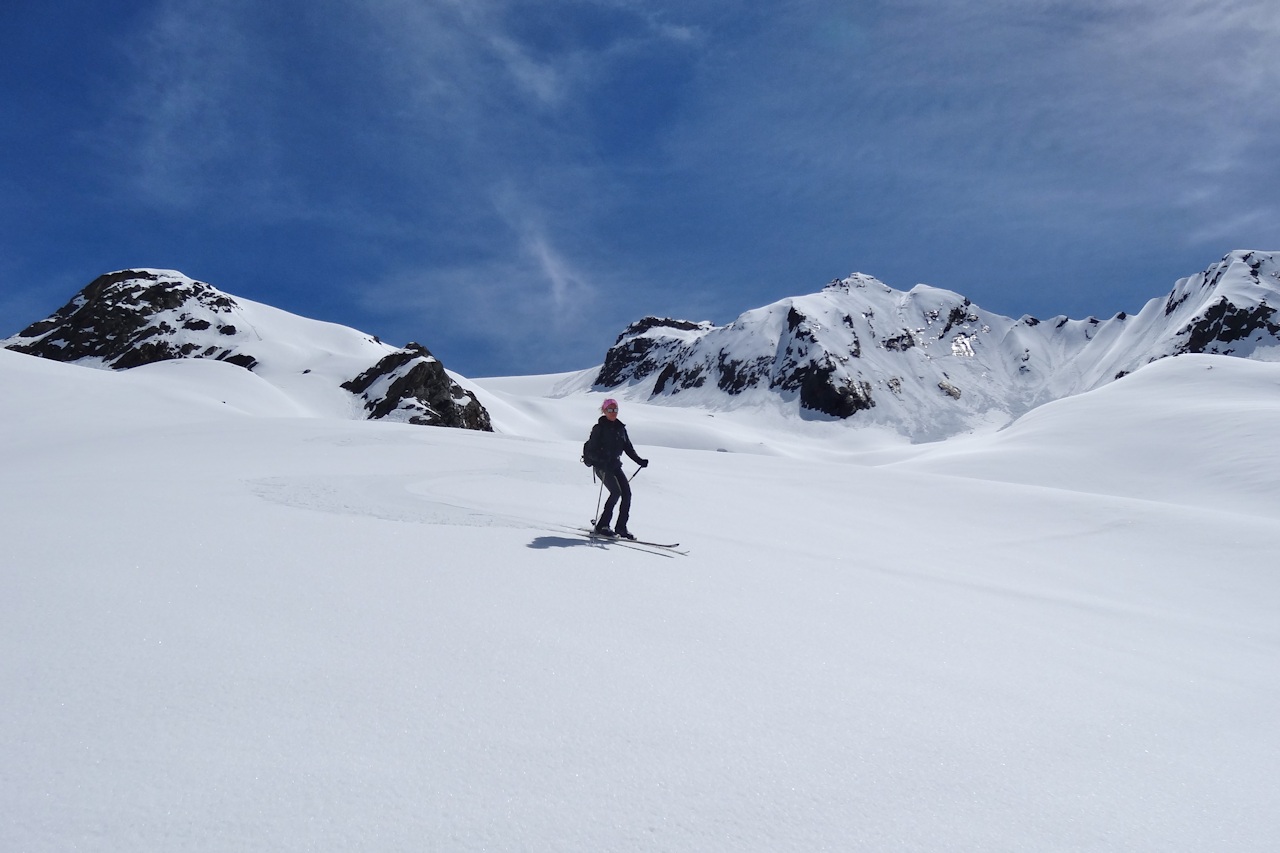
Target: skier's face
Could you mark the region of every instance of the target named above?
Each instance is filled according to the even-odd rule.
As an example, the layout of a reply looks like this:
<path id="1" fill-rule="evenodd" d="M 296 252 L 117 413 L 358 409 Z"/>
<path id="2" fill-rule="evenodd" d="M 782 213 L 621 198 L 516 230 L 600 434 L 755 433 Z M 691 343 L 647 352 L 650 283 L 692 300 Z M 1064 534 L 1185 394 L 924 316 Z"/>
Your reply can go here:
<path id="1" fill-rule="evenodd" d="M 617 407 L 608 407 L 603 410 L 606 417 L 609 421 L 614 421 L 617 417 L 618 411 Z"/>

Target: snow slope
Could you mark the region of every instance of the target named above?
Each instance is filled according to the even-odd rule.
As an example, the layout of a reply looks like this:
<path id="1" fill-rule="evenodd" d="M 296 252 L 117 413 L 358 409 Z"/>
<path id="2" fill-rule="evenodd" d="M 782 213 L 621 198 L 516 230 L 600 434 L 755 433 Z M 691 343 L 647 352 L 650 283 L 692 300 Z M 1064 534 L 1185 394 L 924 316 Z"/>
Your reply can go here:
<path id="1" fill-rule="evenodd" d="M 748 409 L 731 413 L 625 403 L 623 417 L 652 465 L 636 479 L 635 530 L 684 542 L 688 558 L 587 543 L 566 529 L 589 518 L 597 491 L 576 455 L 601 395 L 574 389 L 576 376 L 477 381 L 499 434 L 303 416 L 273 385 L 228 364 L 182 360 L 111 374 L 0 351 L 3 558 L 0 583 L 0 850 L 771 851 L 1274 850 L 1279 833 L 1280 581 L 1274 568 L 1279 486 L 1280 365 L 1211 356 L 1169 358 L 1099 390 L 1041 407 L 1002 433 L 923 446 Z"/>
<path id="2" fill-rule="evenodd" d="M 1003 432 L 928 447 L 904 467 L 953 475 L 1127 497 L 1271 519 L 1280 518 L 1280 492 L 1268 447 L 1275 439 L 1272 429 L 1280 420 L 1280 373 L 1274 366 L 1246 360 L 1236 364 L 1214 356 L 1188 355 L 1156 362 L 1139 372 L 1079 399 L 1055 401 L 1030 412 Z"/>

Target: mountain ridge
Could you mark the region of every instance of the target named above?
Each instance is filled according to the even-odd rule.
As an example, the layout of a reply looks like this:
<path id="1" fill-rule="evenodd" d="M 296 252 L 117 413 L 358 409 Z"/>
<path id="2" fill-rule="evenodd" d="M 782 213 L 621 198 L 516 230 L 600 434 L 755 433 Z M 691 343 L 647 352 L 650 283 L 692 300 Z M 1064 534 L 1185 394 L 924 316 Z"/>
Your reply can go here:
<path id="1" fill-rule="evenodd" d="M 1238 250 L 1194 275 L 1179 279 L 1167 294 L 1149 300 L 1137 314 L 1120 313 L 1108 319 L 1008 317 L 987 311 L 959 293 L 923 284 L 902 292 L 863 272 L 832 281 L 821 289 L 746 311 L 726 325 L 648 316 L 626 326 L 597 368 L 582 371 L 558 388 L 557 395 L 591 390 L 632 400 L 724 410 L 766 404 L 801 418 L 886 428 L 917 443 L 1003 426 L 1043 404 L 1108 384 L 1157 359 L 1195 352 L 1280 362 L 1280 264 L 1275 253 Z M 222 292 L 177 271 L 139 268 L 100 275 L 59 310 L 0 344 L 19 352 L 92 367 L 126 369 L 165 360 L 197 358 L 228 362 L 261 377 L 313 412 L 323 415 L 493 430 L 481 389 L 449 373 L 427 348 L 414 342 L 399 348 L 347 326 L 313 320 Z"/>
<path id="2" fill-rule="evenodd" d="M 1016 320 L 981 309 L 959 293 L 921 284 L 903 293 L 862 272 L 829 283 L 820 292 L 791 297 L 746 312 L 725 326 L 650 316 L 628 326 L 610 349 L 592 384 L 596 390 L 657 402 L 664 400 L 723 406 L 774 395 L 806 417 L 830 418 L 892 427 L 916 440 L 933 440 L 984 426 L 1005 424 L 1042 403 L 1094 389 L 1157 359 L 1187 353 L 1209 353 L 1280 361 L 1280 264 L 1275 253 L 1239 250 L 1199 273 L 1179 280 L 1167 295 L 1150 300 L 1137 315 L 1120 313 L 1107 320 L 1022 317 Z"/>
<path id="3" fill-rule="evenodd" d="M 98 368 L 124 370 L 161 361 L 196 358 L 223 361 L 253 372 L 321 414 L 491 431 L 490 417 L 476 396 L 451 378 L 426 347 L 413 342 L 399 349 L 349 327 L 306 318 L 229 294 L 174 270 L 136 268 L 101 275 L 50 316 L 35 323 L 0 344 L 17 352 Z"/>

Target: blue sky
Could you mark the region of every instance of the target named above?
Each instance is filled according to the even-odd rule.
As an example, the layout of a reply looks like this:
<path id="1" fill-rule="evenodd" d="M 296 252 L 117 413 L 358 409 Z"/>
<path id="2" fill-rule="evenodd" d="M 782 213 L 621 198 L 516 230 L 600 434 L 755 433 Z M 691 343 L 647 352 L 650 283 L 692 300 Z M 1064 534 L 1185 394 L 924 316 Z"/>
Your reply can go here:
<path id="1" fill-rule="evenodd" d="M 528 0 L 254 0 L 9 0 L 0 13 L 0 335 L 47 315 L 98 274 L 131 266 L 175 268 L 237 295 L 377 334 L 390 343 L 423 342 L 450 367 L 470 376 L 575 370 L 597 364 L 625 324 L 649 314 L 725 323 L 741 312 L 860 270 L 904 291 L 919 282 L 954 290 L 999 314 L 1080 317 L 1131 311 L 1236 248 L 1280 250 L 1280 7 L 1272 0 L 870 0 L 863 2 Z"/>

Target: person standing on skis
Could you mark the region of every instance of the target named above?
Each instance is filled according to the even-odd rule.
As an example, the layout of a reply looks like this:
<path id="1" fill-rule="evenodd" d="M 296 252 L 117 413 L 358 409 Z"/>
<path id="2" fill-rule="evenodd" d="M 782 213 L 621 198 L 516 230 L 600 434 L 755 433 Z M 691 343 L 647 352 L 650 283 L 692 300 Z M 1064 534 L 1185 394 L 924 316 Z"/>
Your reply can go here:
<path id="1" fill-rule="evenodd" d="M 618 402 L 613 399 L 606 399 L 601 407 L 602 414 L 594 426 L 584 447 L 584 461 L 593 467 L 595 474 L 609 491 L 609 496 L 595 525 L 594 532 L 599 535 L 636 539 L 628 530 L 631 496 L 629 481 L 623 471 L 621 456 L 624 452 L 643 469 L 650 463 L 636 453 L 623 422 L 618 419 Z M 610 525 L 616 505 L 618 509 L 617 526 L 611 530 Z"/>

